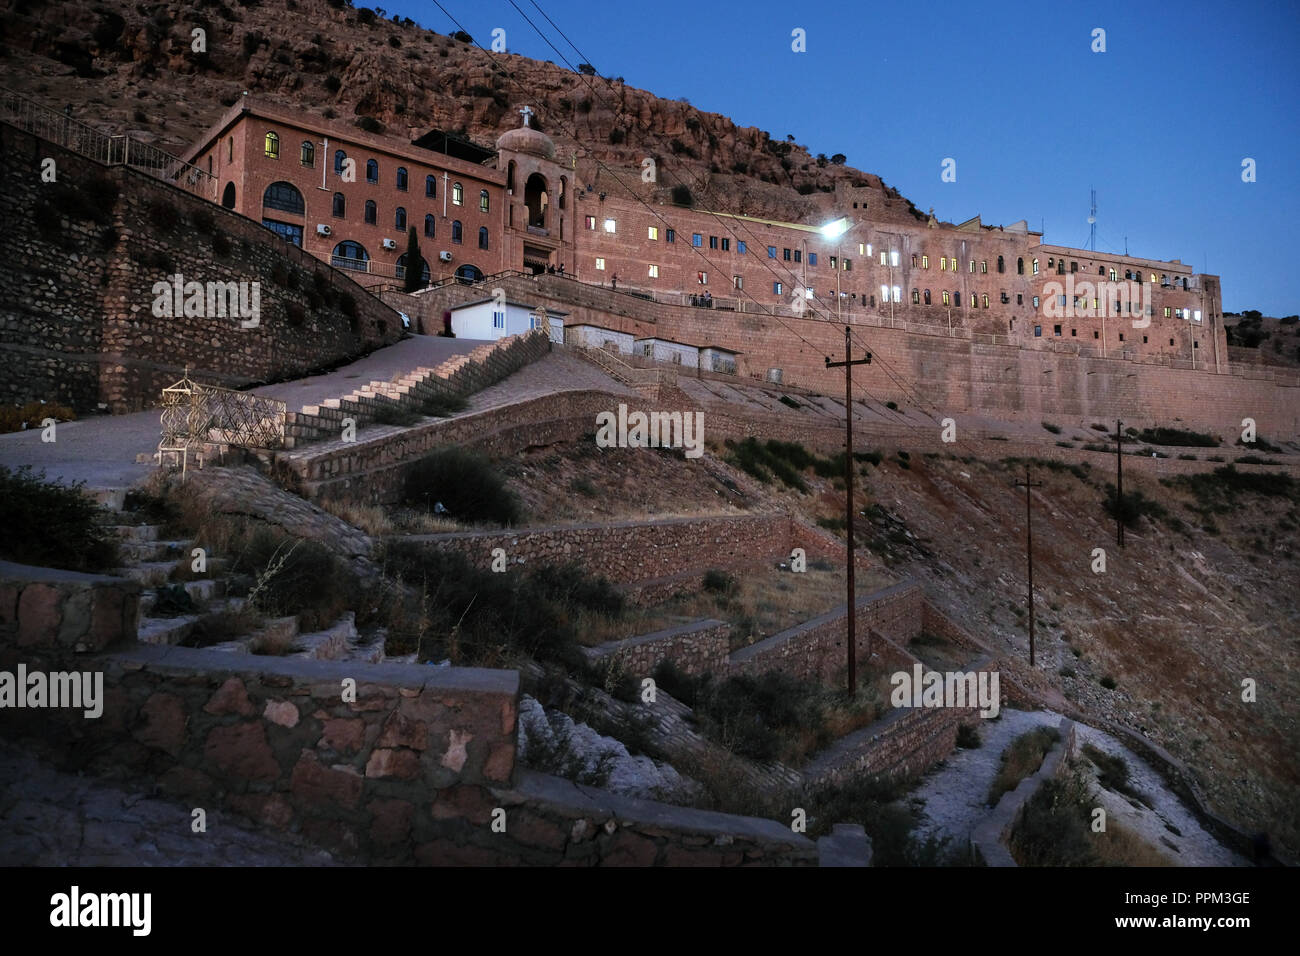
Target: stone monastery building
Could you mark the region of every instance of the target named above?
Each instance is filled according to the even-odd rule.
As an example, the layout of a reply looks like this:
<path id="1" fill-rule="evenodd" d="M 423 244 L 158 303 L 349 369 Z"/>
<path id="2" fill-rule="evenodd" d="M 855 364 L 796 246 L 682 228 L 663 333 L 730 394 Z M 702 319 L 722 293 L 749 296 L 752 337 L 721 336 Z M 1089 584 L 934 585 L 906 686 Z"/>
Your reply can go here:
<path id="1" fill-rule="evenodd" d="M 221 204 L 257 221 L 324 261 L 352 271 L 367 285 L 388 284 L 404 279 L 408 228 L 417 229 L 423 278 L 432 284 L 455 276 L 472 281 L 508 270 L 534 273 L 562 268 L 566 276 L 675 304 L 692 304 L 724 313 L 745 312 L 893 325 L 962 328 L 1029 348 L 1054 348 L 1053 341 L 1081 355 L 1158 357 L 1188 367 L 1227 371 L 1219 277 L 1197 273 L 1179 260 L 1162 261 L 1049 245 L 1023 221 L 1007 226 L 985 226 L 978 218 L 952 225 L 908 209 L 879 185 L 836 188 L 833 217 L 818 223 L 783 222 L 643 200 L 611 179 L 608 185 L 582 181 L 576 159 L 560 156 L 549 136 L 529 126 L 531 110 L 523 108 L 523 125 L 500 136 L 492 151 L 434 130 L 410 143 L 276 108 L 244 97 L 182 157 L 215 176 Z"/>

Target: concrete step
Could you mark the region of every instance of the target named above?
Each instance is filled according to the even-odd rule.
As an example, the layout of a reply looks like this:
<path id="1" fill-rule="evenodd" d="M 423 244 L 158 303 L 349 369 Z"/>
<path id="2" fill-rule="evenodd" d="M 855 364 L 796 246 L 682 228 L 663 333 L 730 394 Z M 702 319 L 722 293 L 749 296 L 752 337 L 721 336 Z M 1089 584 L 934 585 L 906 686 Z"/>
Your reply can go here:
<path id="1" fill-rule="evenodd" d="M 198 605 L 205 605 L 217 598 L 224 596 L 226 589 L 226 581 L 212 578 L 173 583 L 182 585 L 193 601 Z M 142 593 L 140 600 L 140 614 L 146 617 L 156 604 L 158 597 L 158 588 Z"/>
<path id="2" fill-rule="evenodd" d="M 322 631 L 299 635 L 293 644 L 298 650 L 290 656 L 320 660 L 338 660 L 349 659 L 357 638 L 354 612 L 347 612 L 329 628 Z"/>
<path id="3" fill-rule="evenodd" d="M 124 487 L 120 488 L 82 488 L 83 494 L 95 501 L 99 506 L 109 511 L 118 512 L 122 511 L 126 494 L 128 489 Z"/>
<path id="4" fill-rule="evenodd" d="M 130 564 L 137 564 L 147 562 L 160 562 L 165 560 L 178 561 L 189 552 L 191 542 L 184 540 L 127 540 L 119 543 L 119 553 L 124 561 Z"/>
<path id="5" fill-rule="evenodd" d="M 112 574 L 139 582 L 143 587 L 157 587 L 168 582 L 171 574 L 176 566 L 176 560 L 171 561 L 145 562 L 116 569 Z"/>
<path id="6" fill-rule="evenodd" d="M 204 617 L 203 613 L 176 617 L 162 618 L 152 618 L 144 617 L 140 620 L 136 638 L 143 643 L 159 645 L 178 645 Z"/>
<path id="7" fill-rule="evenodd" d="M 108 529 L 111 533 L 124 542 L 149 542 L 158 540 L 161 526 L 152 524 L 140 524 L 136 525 L 117 525 L 109 526 Z"/>

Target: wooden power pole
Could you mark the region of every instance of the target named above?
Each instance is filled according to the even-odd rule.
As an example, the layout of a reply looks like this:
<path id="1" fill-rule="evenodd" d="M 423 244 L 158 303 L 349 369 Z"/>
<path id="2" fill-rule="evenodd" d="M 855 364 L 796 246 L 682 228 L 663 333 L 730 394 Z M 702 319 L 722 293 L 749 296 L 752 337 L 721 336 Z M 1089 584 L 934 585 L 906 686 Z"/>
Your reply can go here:
<path id="1" fill-rule="evenodd" d="M 1033 581 L 1032 522 L 1031 503 L 1031 488 L 1041 486 L 1042 482 L 1031 482 L 1030 477 L 1030 466 L 1026 462 L 1025 471 L 1025 480 L 1015 484 L 1025 486 L 1026 494 L 1026 506 L 1027 536 L 1026 540 L 1028 575 L 1029 648 L 1030 667 L 1035 666 L 1035 619 Z"/>
<path id="2" fill-rule="evenodd" d="M 825 360 L 827 368 L 843 367 L 845 372 L 846 444 L 845 453 L 847 586 L 847 686 L 850 697 L 856 693 L 855 607 L 856 603 L 855 584 L 853 476 L 854 465 L 852 431 L 852 417 L 851 370 L 854 365 L 869 365 L 873 355 L 865 351 L 863 359 L 853 360 L 851 356 L 852 347 L 850 326 L 845 325 L 845 361 L 833 363 L 828 356 Z M 869 636 L 867 651 L 870 658 Z"/>
<path id="3" fill-rule="evenodd" d="M 1123 438 L 1122 421 L 1117 419 L 1116 435 L 1117 447 L 1117 483 L 1116 506 L 1117 532 L 1117 543 L 1120 548 L 1124 547 L 1124 540 L 1122 466 L 1122 442 Z"/>

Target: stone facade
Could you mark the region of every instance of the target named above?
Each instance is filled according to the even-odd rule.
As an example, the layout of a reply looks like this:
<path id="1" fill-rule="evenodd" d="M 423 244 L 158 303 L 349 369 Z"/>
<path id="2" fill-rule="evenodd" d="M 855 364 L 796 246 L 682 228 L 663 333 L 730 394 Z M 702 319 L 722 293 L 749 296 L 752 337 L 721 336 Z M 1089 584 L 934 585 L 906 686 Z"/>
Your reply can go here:
<path id="1" fill-rule="evenodd" d="M 402 336 L 399 316 L 347 276 L 287 245 L 256 223 L 132 168 L 103 165 L 0 123 L 0 150 L 15 167 L 9 188 L 0 199 L 0 211 L 15 246 L 12 264 L 0 277 L 0 343 L 7 372 L 0 380 L 0 400 L 20 403 L 35 399 L 64 402 L 83 412 L 103 406 L 117 413 L 158 405 L 161 389 L 181 378 L 188 366 L 193 379 L 233 387 L 300 376 L 353 358 Z M 156 317 L 154 284 L 177 274 L 187 282 L 258 282 L 260 312 L 257 327 L 243 328 L 239 317 Z M 45 156 L 56 160 L 57 182 L 42 183 L 40 164 Z"/>
<path id="2" fill-rule="evenodd" d="M 700 620 L 650 633 L 583 649 L 585 657 L 592 663 L 608 662 L 622 671 L 640 678 L 651 675 L 661 662 L 668 660 L 687 675 L 720 674 L 726 672 L 730 650 L 730 624 L 715 620 Z"/>

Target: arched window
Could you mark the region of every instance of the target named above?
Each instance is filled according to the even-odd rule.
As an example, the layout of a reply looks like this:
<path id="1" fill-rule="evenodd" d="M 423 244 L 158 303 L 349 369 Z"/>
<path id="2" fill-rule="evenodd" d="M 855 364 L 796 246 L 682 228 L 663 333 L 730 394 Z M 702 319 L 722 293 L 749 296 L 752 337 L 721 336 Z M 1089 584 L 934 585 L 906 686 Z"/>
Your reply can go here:
<path id="1" fill-rule="evenodd" d="M 458 182 L 453 184 L 452 189 L 452 203 L 458 206 L 463 204 L 463 187 L 461 183 Z"/>
<path id="2" fill-rule="evenodd" d="M 481 213 L 487 213 L 489 210 L 489 195 L 488 190 L 484 189 L 480 191 L 479 204 Z"/>
<path id="3" fill-rule="evenodd" d="M 233 136 L 228 138 L 228 162 L 233 162 L 233 146 L 234 148 Z"/>
<path id="4" fill-rule="evenodd" d="M 273 132 L 267 132 L 265 136 L 265 154 L 267 158 L 278 159 L 279 155 L 279 137 L 277 133 Z"/>
<path id="5" fill-rule="evenodd" d="M 950 305 L 950 293 L 945 290 L 942 293 L 942 304 L 946 306 Z"/>
<path id="6" fill-rule="evenodd" d="M 549 204 L 548 185 L 544 177 L 537 173 L 533 173 L 525 183 L 525 202 L 528 212 L 527 226 L 541 228 L 546 228 L 546 215 Z"/>
<path id="7" fill-rule="evenodd" d="M 925 289 L 923 295 L 923 300 L 925 305 L 931 305 L 931 292 L 929 289 Z"/>
<path id="8" fill-rule="evenodd" d="M 210 177 L 213 173 L 213 157 L 210 153 L 207 158 L 207 164 L 208 168 L 207 171 Z"/>
<path id="9" fill-rule="evenodd" d="M 437 192 L 436 177 L 432 175 L 427 175 L 425 187 L 426 191 L 426 197 L 431 198 L 436 198 Z"/>
<path id="10" fill-rule="evenodd" d="M 379 179 L 379 168 L 376 160 L 371 159 L 366 162 L 366 181 L 369 183 L 378 183 Z"/>
<path id="11" fill-rule="evenodd" d="M 1023 257 L 1018 257 L 1017 264 L 1017 274 L 1024 275 L 1024 261 Z"/>
<path id="12" fill-rule="evenodd" d="M 997 272 L 1002 274 L 1005 270 L 1004 265 L 1004 257 L 1000 254 L 997 258 Z"/>
<path id="13" fill-rule="evenodd" d="M 1105 267 L 1103 266 L 1099 266 L 1098 273 L 1100 275 L 1105 275 Z"/>
<path id="14" fill-rule="evenodd" d="M 918 289 L 914 288 L 911 295 L 913 304 L 920 304 L 920 293 Z"/>
<path id="15" fill-rule="evenodd" d="M 478 246 L 481 250 L 485 250 L 489 249 L 489 235 L 487 227 L 480 227 L 478 235 Z"/>
<path id="16" fill-rule="evenodd" d="M 985 309 L 989 308 L 989 295 L 986 293 L 982 293 L 982 304 Z"/>
<path id="17" fill-rule="evenodd" d="M 375 202 L 371 200 L 366 200 L 364 208 L 364 222 L 368 224 L 376 224 L 377 220 L 377 207 Z"/>
<path id="18" fill-rule="evenodd" d="M 335 267 L 359 271 L 368 271 L 368 262 L 370 258 L 366 249 L 358 241 L 346 240 L 337 244 L 333 251 L 331 262 Z"/>
<path id="19" fill-rule="evenodd" d="M 304 199 L 299 190 L 290 183 L 282 181 L 270 183 L 264 192 L 263 203 L 264 207 L 283 211 L 299 215 L 304 213 Z"/>
<path id="20" fill-rule="evenodd" d="M 342 175 L 344 168 L 346 157 L 345 151 L 341 150 L 335 150 L 334 157 L 334 170 L 337 175 Z"/>
<path id="21" fill-rule="evenodd" d="M 400 206 L 395 209 L 394 226 L 397 229 L 406 229 L 407 223 L 407 217 L 405 208 Z"/>
<path id="22" fill-rule="evenodd" d="M 515 185 L 515 161 L 512 160 L 508 162 L 507 171 L 506 189 L 510 192 L 513 192 Z"/>
<path id="23" fill-rule="evenodd" d="M 236 190 L 233 182 L 228 182 L 223 191 L 222 206 L 229 209 L 234 209 L 236 204 Z"/>
<path id="24" fill-rule="evenodd" d="M 563 210 L 565 206 L 567 194 L 567 177 L 561 175 L 560 180 L 560 188 L 558 200 L 558 207 Z"/>
<path id="25" fill-rule="evenodd" d="M 431 214 L 427 214 L 424 218 L 424 235 L 431 238 L 435 236 L 435 225 L 436 221 L 435 216 Z"/>
<path id="26" fill-rule="evenodd" d="M 300 148 L 300 164 L 305 167 L 314 167 L 314 144 L 309 141 L 303 141 Z"/>
<path id="27" fill-rule="evenodd" d="M 1032 260 L 1032 275 L 1039 275 L 1039 260 L 1036 258 Z"/>
<path id="28" fill-rule="evenodd" d="M 396 278 L 401 279 L 405 279 L 406 273 L 407 253 L 404 253 L 398 257 L 396 269 Z M 431 278 L 430 269 L 427 261 L 422 257 L 419 258 L 422 283 L 428 284 Z"/>
<path id="29" fill-rule="evenodd" d="M 456 219 L 452 224 L 452 237 L 451 241 L 456 244 L 460 244 L 462 241 L 462 222 Z"/>
<path id="30" fill-rule="evenodd" d="M 400 167 L 397 169 L 396 182 L 396 188 L 402 191 L 407 191 L 408 187 L 408 173 L 406 167 Z"/>
<path id="31" fill-rule="evenodd" d="M 345 215 L 345 196 L 341 193 L 335 193 L 333 197 L 332 208 L 332 215 L 340 218 Z"/>

